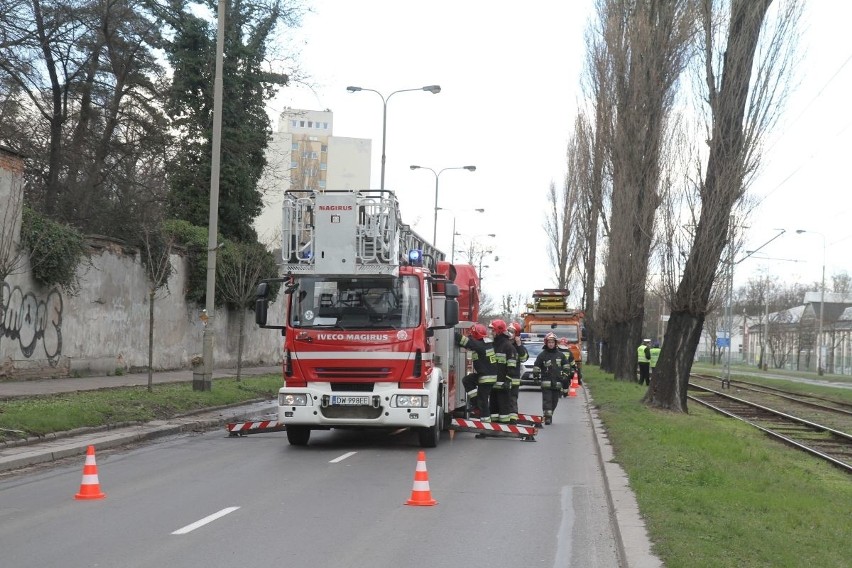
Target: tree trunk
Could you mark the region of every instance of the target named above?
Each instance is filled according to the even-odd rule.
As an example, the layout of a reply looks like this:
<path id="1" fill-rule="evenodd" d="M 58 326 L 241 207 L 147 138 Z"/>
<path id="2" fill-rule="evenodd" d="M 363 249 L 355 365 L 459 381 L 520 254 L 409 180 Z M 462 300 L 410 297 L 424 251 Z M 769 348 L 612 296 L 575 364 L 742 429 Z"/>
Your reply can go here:
<path id="1" fill-rule="evenodd" d="M 654 406 L 680 412 L 688 412 L 687 403 L 687 388 L 695 351 L 700 340 L 703 327 L 704 317 L 682 312 L 671 312 L 662 349 L 655 369 L 651 387 L 647 392 L 643 400 Z"/>
<path id="2" fill-rule="evenodd" d="M 154 335 L 154 306 L 156 290 L 152 287 L 149 292 L 149 332 L 148 337 L 149 341 L 148 350 L 148 391 L 153 392 L 153 357 Z"/>
<path id="3" fill-rule="evenodd" d="M 239 328 L 237 362 L 236 381 L 241 382 L 241 367 L 244 339 L 245 317 L 244 310 L 238 308 L 239 314 Z"/>
<path id="4" fill-rule="evenodd" d="M 616 380 L 636 382 L 637 356 L 635 338 L 641 336 L 642 318 L 638 317 L 628 321 L 608 324 L 607 344 L 605 348 L 606 370 L 612 373 Z"/>

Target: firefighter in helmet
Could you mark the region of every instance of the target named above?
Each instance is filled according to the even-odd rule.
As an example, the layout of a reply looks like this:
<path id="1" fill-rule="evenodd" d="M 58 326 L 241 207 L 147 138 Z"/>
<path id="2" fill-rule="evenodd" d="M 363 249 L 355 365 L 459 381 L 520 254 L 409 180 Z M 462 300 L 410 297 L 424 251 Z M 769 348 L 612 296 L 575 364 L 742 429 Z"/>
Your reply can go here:
<path id="1" fill-rule="evenodd" d="M 578 365 L 569 341 L 566 337 L 558 338 L 558 348 L 570 358 L 571 363 L 568 375 L 570 379 L 576 372 L 578 384 L 582 385 L 582 376 Z"/>
<path id="2" fill-rule="evenodd" d="M 542 403 L 545 425 L 550 425 L 560 397 L 567 392 L 571 369 L 573 362 L 573 356 L 570 351 L 566 354 L 558 348 L 556 335 L 551 332 L 546 335 L 544 341 L 544 347 L 535 360 L 533 368 L 533 376 L 541 379 Z"/>
<path id="3" fill-rule="evenodd" d="M 497 370 L 497 377 L 490 401 L 491 421 L 506 424 L 510 423 L 510 409 L 511 377 L 517 365 L 517 353 L 512 339 L 509 334 L 509 327 L 503 319 L 496 319 L 491 321 L 489 325 L 493 338 L 493 348 L 495 353 Z"/>
<path id="4" fill-rule="evenodd" d="M 455 332 L 455 340 L 458 345 L 472 352 L 472 363 L 475 371 L 463 377 L 462 382 L 467 394 L 468 407 L 471 411 L 475 407 L 478 411 L 480 419 L 484 422 L 490 422 L 490 400 L 491 392 L 497 380 L 497 367 L 495 363 L 496 358 L 493 345 L 485 343 L 487 331 L 484 325 L 479 322 L 470 327 L 467 335 Z"/>
<path id="5" fill-rule="evenodd" d="M 517 322 L 512 322 L 509 326 L 510 337 L 513 341 L 517 354 L 517 363 L 512 371 L 510 367 L 511 384 L 510 395 L 510 405 L 509 424 L 515 424 L 519 420 L 518 399 L 521 382 L 521 374 L 522 364 L 528 360 L 529 356 L 528 352 L 521 338 L 521 325 Z"/>

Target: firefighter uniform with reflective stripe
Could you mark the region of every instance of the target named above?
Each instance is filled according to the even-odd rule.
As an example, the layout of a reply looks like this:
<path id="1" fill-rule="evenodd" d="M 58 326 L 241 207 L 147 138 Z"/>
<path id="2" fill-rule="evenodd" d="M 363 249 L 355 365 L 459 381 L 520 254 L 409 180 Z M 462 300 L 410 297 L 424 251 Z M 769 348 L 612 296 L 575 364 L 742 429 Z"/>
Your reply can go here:
<path id="1" fill-rule="evenodd" d="M 511 377 L 517 368 L 517 353 L 512 341 L 507 334 L 499 334 L 494 337 L 493 346 L 495 352 L 498 375 L 491 398 L 491 420 L 504 424 L 510 422 L 510 411 Z"/>
<path id="2" fill-rule="evenodd" d="M 572 371 L 573 357 L 569 350 L 567 354 L 559 350 L 554 339 L 553 343 L 545 340 L 545 346 L 536 358 L 533 369 L 533 375 L 541 377 L 542 403 L 545 424 L 550 424 L 560 397 L 566 392 Z"/>
<path id="3" fill-rule="evenodd" d="M 517 362 L 511 374 L 510 409 L 510 423 L 516 423 L 518 419 L 518 399 L 521 382 L 521 374 L 522 364 L 528 360 L 529 354 L 520 337 L 514 338 L 514 344 L 517 354 Z"/>
<path id="4" fill-rule="evenodd" d="M 480 419 L 484 422 L 490 422 L 490 400 L 491 392 L 497 380 L 497 374 L 496 357 L 493 345 L 456 332 L 455 338 L 458 345 L 472 352 L 472 363 L 475 371 L 467 375 L 461 380 L 466 391 L 468 400 L 471 404 L 475 403 L 479 411 Z"/>

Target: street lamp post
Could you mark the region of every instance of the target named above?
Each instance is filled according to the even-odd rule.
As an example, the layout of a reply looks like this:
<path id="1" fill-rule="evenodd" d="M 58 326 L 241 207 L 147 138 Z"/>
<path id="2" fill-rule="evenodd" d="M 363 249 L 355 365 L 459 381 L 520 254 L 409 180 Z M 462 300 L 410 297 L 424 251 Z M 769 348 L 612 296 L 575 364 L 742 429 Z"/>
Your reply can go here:
<path id="1" fill-rule="evenodd" d="M 824 373 L 822 352 L 823 350 L 822 339 L 824 320 L 825 288 L 826 247 L 826 240 L 824 235 L 820 232 L 809 230 L 797 229 L 796 234 L 810 233 L 818 235 L 822 238 L 823 248 L 822 267 L 820 307 L 817 336 L 815 342 L 815 348 L 817 351 L 817 372 L 821 377 Z"/>
<path id="2" fill-rule="evenodd" d="M 219 0 L 217 14 L 217 37 L 215 61 L 213 122 L 211 166 L 211 175 L 208 232 L 206 287 L 206 308 L 202 315 L 203 323 L 202 348 L 203 374 L 199 382 L 193 376 L 193 391 L 212 391 L 212 379 L 214 367 L 215 335 L 214 327 L 215 315 L 215 279 L 217 255 L 219 185 L 221 148 L 223 81 L 223 63 L 225 14 L 225 0 Z"/>
<path id="3" fill-rule="evenodd" d="M 456 216 L 454 213 L 453 220 L 452 240 L 451 249 L 451 263 L 454 263 L 455 243 L 455 237 L 458 233 L 456 231 Z M 472 210 L 479 213 L 484 213 L 486 209 L 482 208 L 477 208 Z M 444 208 L 437 208 L 441 210 L 447 210 Z"/>
<path id="4" fill-rule="evenodd" d="M 382 135 L 381 177 L 380 185 L 380 189 L 384 190 L 386 155 L 386 135 L 387 113 L 387 105 L 390 97 L 397 93 L 412 91 L 425 91 L 437 94 L 441 92 L 441 87 L 438 85 L 429 85 L 420 88 L 404 89 L 391 92 L 387 97 L 377 90 L 354 86 L 348 86 L 346 90 L 352 93 L 360 91 L 369 91 L 378 94 L 382 100 L 383 104 Z"/>
<path id="5" fill-rule="evenodd" d="M 469 251 L 469 262 L 473 264 L 477 263 L 476 257 L 479 256 L 478 263 L 481 272 L 482 263 L 486 254 L 493 254 L 493 250 L 483 247 L 481 251 L 476 251 L 472 244 L 476 241 L 471 241 L 471 248 Z M 496 234 L 490 233 L 491 234 L 474 235 L 477 236 L 486 236 L 492 238 L 496 238 Z M 455 235 L 461 235 L 461 233 L 456 233 L 454 230 L 453 247 L 453 257 L 455 249 L 454 246 Z M 495 262 L 499 260 L 499 256 L 494 256 L 494 260 Z"/>
<path id="6" fill-rule="evenodd" d="M 450 167 L 444 168 L 436 172 L 433 168 L 416 165 L 411 165 L 409 169 L 413 170 L 422 169 L 431 171 L 435 177 L 435 202 L 434 209 L 433 232 L 433 240 L 432 242 L 433 246 L 437 246 L 436 237 L 437 239 L 437 217 L 439 208 L 438 205 L 438 198 L 439 178 L 441 173 L 448 170 L 459 170 L 463 169 L 472 172 L 476 171 L 476 166 L 470 165 L 466 166 Z"/>

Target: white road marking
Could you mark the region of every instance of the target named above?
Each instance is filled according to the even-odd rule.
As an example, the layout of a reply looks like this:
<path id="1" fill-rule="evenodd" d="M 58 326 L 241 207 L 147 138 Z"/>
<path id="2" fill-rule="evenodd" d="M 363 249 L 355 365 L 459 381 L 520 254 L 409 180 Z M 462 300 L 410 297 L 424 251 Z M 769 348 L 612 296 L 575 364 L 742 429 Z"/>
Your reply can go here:
<path id="1" fill-rule="evenodd" d="M 356 454 L 358 452 L 349 452 L 347 453 L 342 455 L 330 461 L 329 463 L 338 463 Z"/>
<path id="2" fill-rule="evenodd" d="M 240 508 L 241 507 L 229 507 L 221 510 L 211 515 L 177 530 L 170 534 L 179 535 L 186 534 L 226 515 Z"/>

